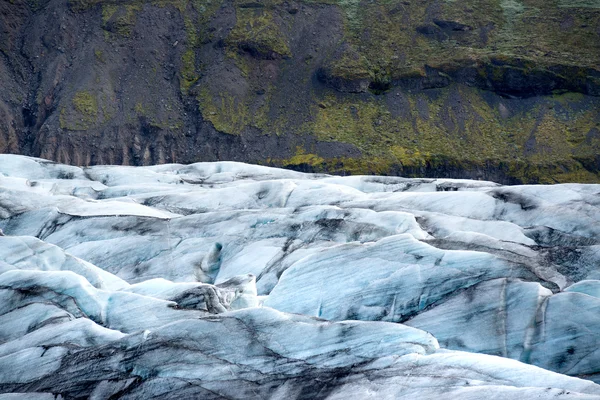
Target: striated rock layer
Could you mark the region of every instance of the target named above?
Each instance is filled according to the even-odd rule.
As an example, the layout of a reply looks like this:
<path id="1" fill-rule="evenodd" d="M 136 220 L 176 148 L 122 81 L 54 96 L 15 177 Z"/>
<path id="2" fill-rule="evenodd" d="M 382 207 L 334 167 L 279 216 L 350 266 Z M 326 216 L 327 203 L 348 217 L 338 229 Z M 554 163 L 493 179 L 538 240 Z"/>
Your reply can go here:
<path id="1" fill-rule="evenodd" d="M 600 185 L 575 184 L 548 186 L 504 186 L 484 181 L 317 175 L 230 162 L 162 165 L 147 167 L 100 166 L 79 168 L 21 156 L 0 155 L 0 314 L 0 398 L 128 398 L 331 399 L 551 398 L 600 399 L 600 335 Z"/>
<path id="2" fill-rule="evenodd" d="M 484 179 L 507 183 L 599 182 L 600 160 L 600 5 L 597 0 L 431 0 L 411 1 L 289 0 L 12 0 L 0 2 L 0 152 L 24 154 L 76 165 L 107 164 L 146 165 L 159 163 L 231 160 L 281 166 L 308 171 Z"/>

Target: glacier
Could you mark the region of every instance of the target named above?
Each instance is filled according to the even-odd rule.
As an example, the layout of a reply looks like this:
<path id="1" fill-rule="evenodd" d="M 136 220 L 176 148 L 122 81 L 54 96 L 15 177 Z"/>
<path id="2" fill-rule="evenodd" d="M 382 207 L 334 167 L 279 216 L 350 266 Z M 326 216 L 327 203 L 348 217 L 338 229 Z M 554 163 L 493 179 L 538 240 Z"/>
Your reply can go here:
<path id="1" fill-rule="evenodd" d="M 600 185 L 579 184 L 506 186 L 484 181 L 366 176 L 328 176 L 232 162 L 157 165 L 148 167 L 96 166 L 81 168 L 28 157 L 0 154 L 0 399 L 110 398 L 297 399 L 555 399 L 600 399 Z"/>

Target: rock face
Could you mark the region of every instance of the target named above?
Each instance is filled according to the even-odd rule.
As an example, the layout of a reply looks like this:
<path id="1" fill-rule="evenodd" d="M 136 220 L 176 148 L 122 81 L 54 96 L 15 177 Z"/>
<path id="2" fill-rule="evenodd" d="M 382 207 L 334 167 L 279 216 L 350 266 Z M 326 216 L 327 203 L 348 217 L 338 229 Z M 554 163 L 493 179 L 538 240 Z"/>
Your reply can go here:
<path id="1" fill-rule="evenodd" d="M 232 162 L 163 165 L 148 167 L 74 167 L 21 156 L 0 156 L 0 309 L 0 398 L 118 398 L 343 399 L 567 398 L 600 399 L 600 360 L 600 185 L 506 186 L 484 181 L 316 175 Z"/>
<path id="2" fill-rule="evenodd" d="M 0 152 L 20 153 L 77 165 L 106 164 L 147 165 L 157 163 L 232 160 L 282 166 L 302 170 L 488 179 L 506 183 L 598 182 L 600 134 L 600 7 L 596 0 L 490 0 L 387 2 L 332 1 L 154 0 L 13 0 L 0 3 Z"/>

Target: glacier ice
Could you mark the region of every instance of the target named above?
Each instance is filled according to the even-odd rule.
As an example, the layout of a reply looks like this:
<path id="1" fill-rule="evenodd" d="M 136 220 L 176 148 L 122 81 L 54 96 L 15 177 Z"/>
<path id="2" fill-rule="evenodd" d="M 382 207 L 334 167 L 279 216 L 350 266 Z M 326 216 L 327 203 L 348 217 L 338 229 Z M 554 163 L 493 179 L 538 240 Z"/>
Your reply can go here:
<path id="1" fill-rule="evenodd" d="M 22 156 L 0 155 L 0 227 L 7 236 L 0 236 L 0 400 L 28 398 L 210 398 L 446 399 L 600 398 L 600 342 L 600 185 L 506 186 L 480 181 L 357 176 L 335 177 L 228 162 L 142 167 L 99 166 L 80 168 Z"/>

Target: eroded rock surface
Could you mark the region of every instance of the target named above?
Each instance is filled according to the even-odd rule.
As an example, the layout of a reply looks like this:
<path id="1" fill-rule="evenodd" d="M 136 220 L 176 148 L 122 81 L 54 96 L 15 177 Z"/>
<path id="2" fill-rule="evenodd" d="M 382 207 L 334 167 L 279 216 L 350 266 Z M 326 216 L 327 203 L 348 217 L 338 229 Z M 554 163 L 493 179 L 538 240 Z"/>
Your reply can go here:
<path id="1" fill-rule="evenodd" d="M 13 0 L 0 2 L 0 151 L 35 156 L 75 165 L 185 163 L 228 160 L 288 167 L 305 171 L 485 179 L 509 183 L 600 182 L 600 119 L 600 6 L 597 0 L 467 0 L 457 1 L 239 0 L 69 0 Z"/>

